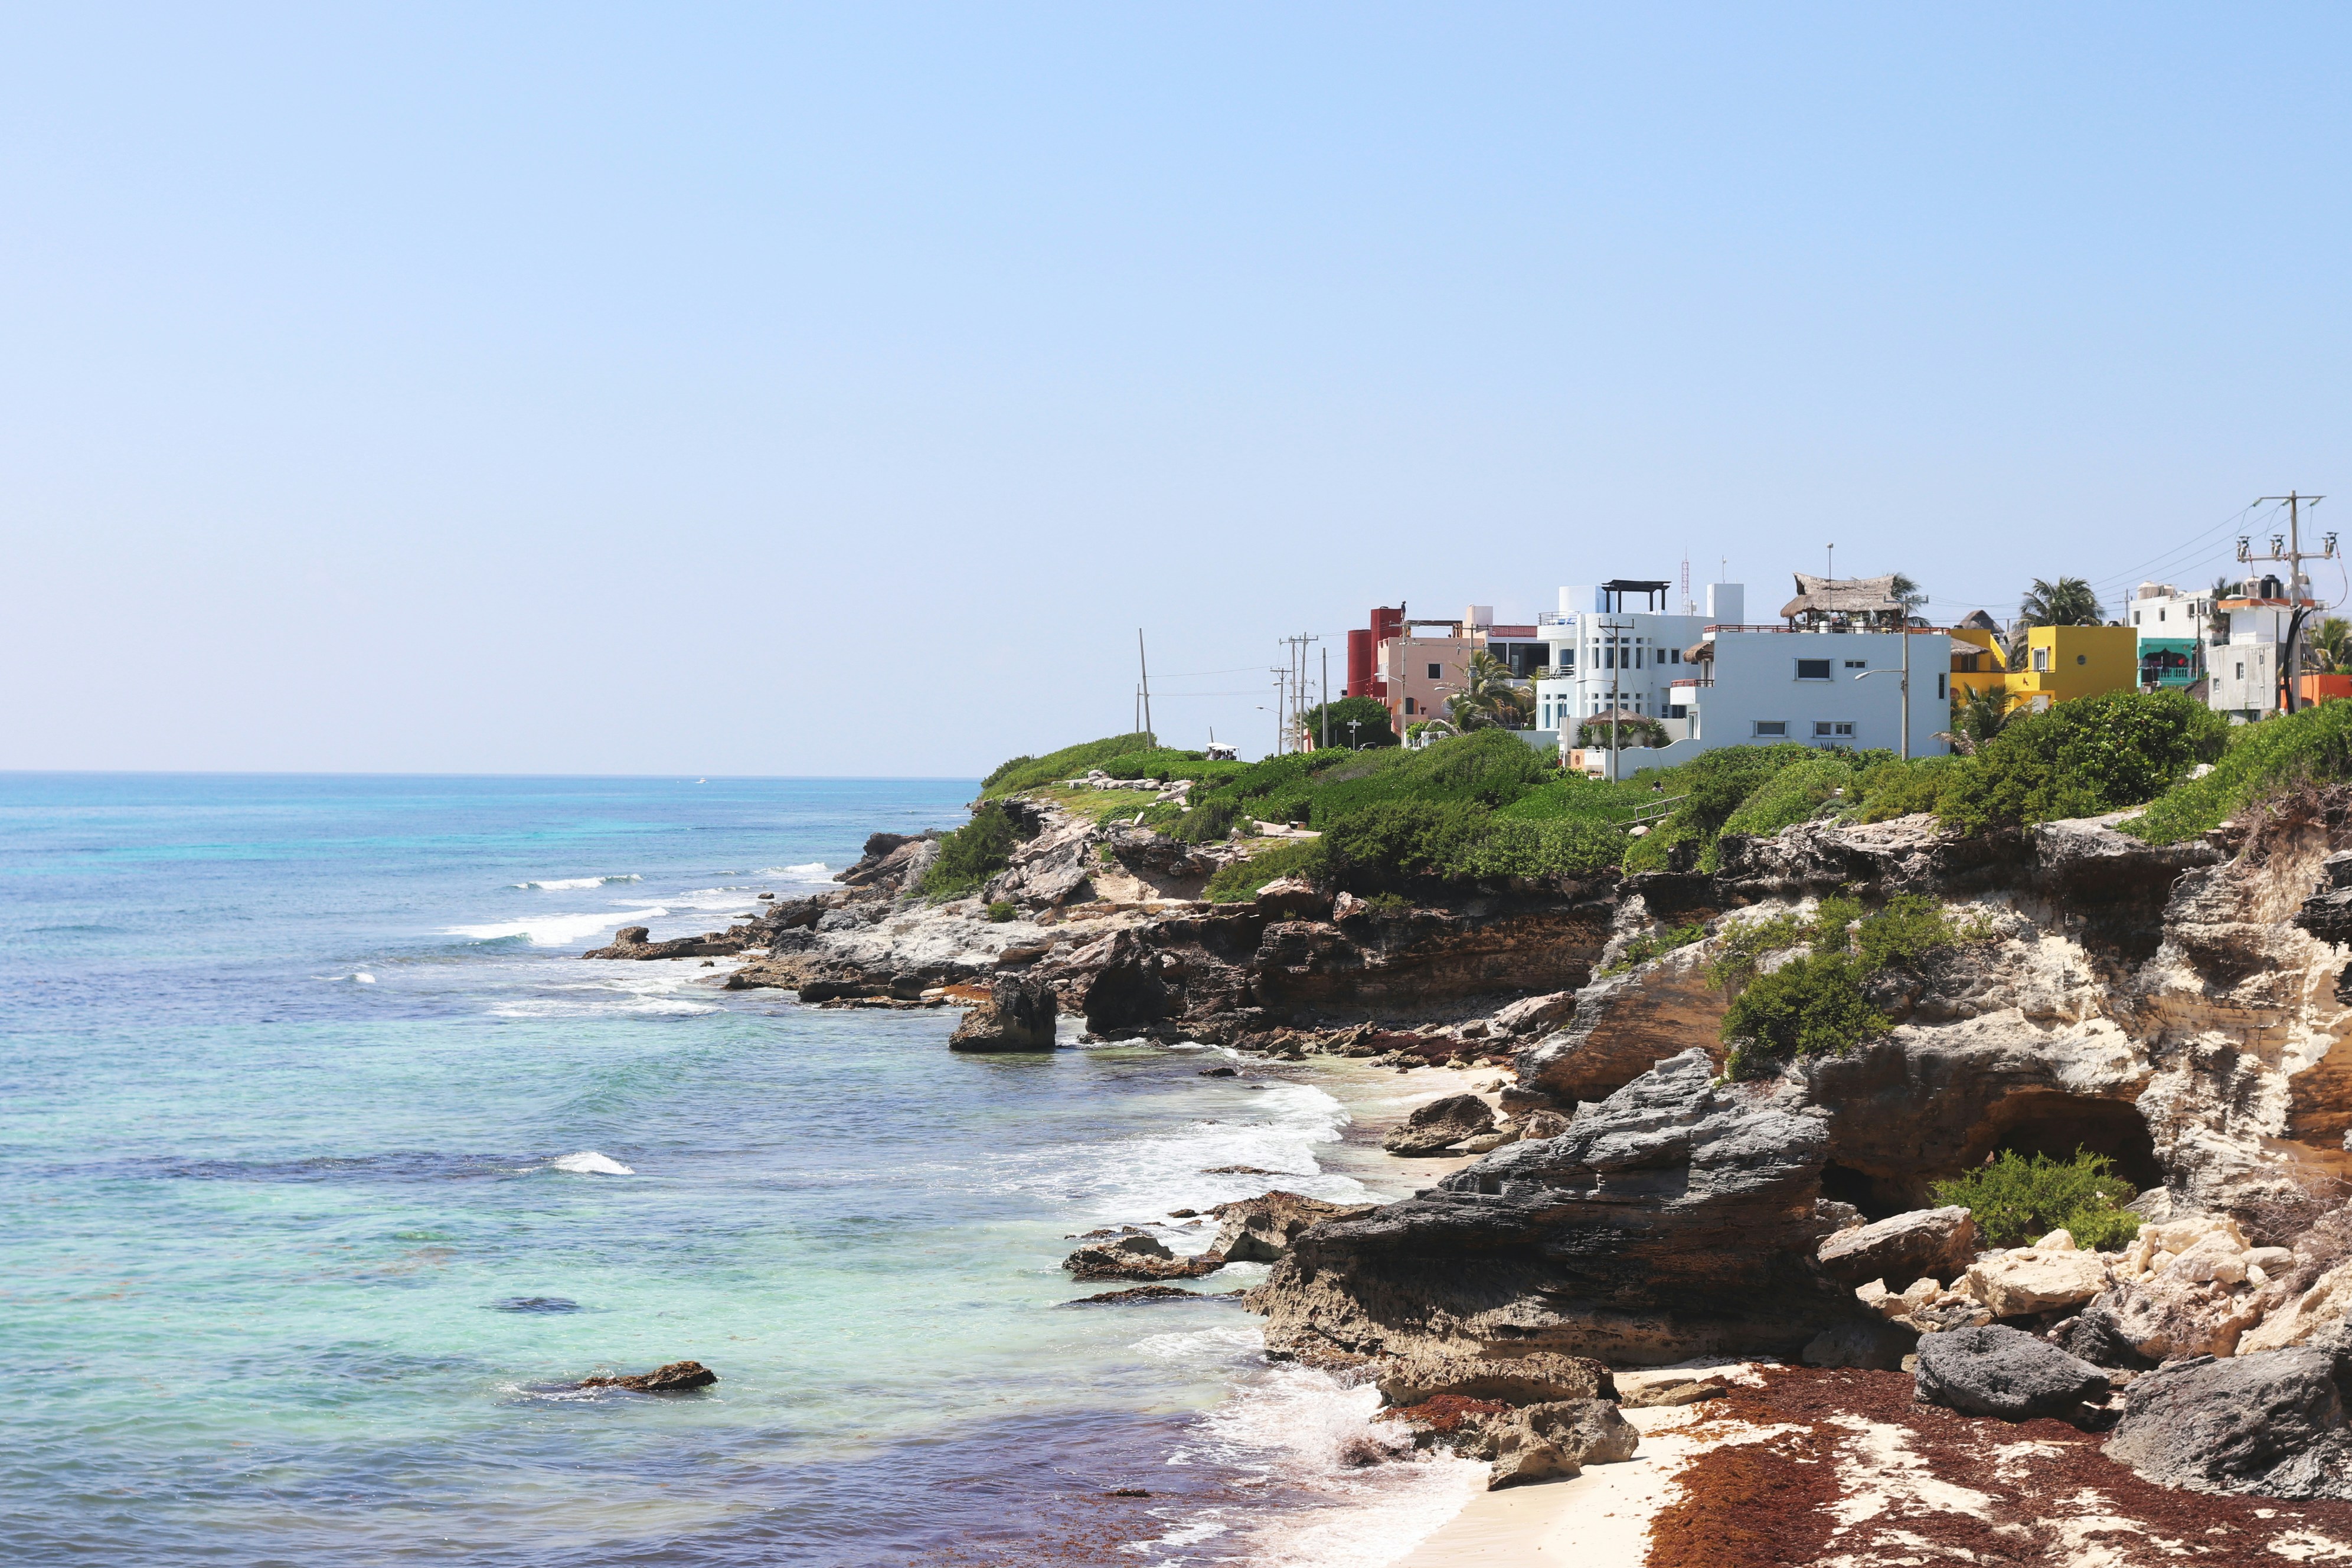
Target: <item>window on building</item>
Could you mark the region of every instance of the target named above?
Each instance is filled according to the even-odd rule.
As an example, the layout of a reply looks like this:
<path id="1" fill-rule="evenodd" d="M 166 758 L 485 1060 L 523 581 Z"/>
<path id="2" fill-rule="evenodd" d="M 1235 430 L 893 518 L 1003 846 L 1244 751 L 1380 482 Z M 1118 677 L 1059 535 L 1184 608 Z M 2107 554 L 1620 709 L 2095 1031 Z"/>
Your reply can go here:
<path id="1" fill-rule="evenodd" d="M 1408 716 L 1413 715 L 1416 710 L 1414 699 L 1408 695 L 1403 700 L 1403 712 Z"/>
<path id="2" fill-rule="evenodd" d="M 1861 669 L 1868 668 L 1866 660 L 1857 659 L 1848 659 L 1843 662 L 1843 668 L 1850 669 Z"/>
<path id="3" fill-rule="evenodd" d="M 1442 668 L 1440 664 L 1433 662 L 1426 665 L 1427 679 L 1433 681 L 1441 679 Z"/>
<path id="4" fill-rule="evenodd" d="M 2032 650 L 2032 668 L 2038 672 L 2046 672 L 2051 668 L 2050 659 L 2051 650 L 2046 647 L 2037 647 Z"/>
<path id="5" fill-rule="evenodd" d="M 1946 683 L 1946 678 L 1944 674 L 1938 673 L 1936 678 L 1937 698 L 1939 701 L 1947 700 Z"/>
<path id="6" fill-rule="evenodd" d="M 1675 720 L 1683 720 L 1688 717 L 1688 706 L 1682 704 L 1669 704 L 1665 710 L 1665 717 Z"/>
<path id="7" fill-rule="evenodd" d="M 2086 665 L 2087 661 L 2086 655 L 2082 655 L 2078 654 L 2075 661 L 2078 667 Z"/>
<path id="8" fill-rule="evenodd" d="M 1826 681 L 1832 679 L 1831 660 L 1800 658 L 1795 661 L 1795 679 L 1799 680 L 1818 680 Z"/>
<path id="9" fill-rule="evenodd" d="M 1787 722 L 1783 721 L 1754 721 L 1753 725 L 1753 734 L 1759 738 L 1781 738 L 1787 735 Z"/>
<path id="10" fill-rule="evenodd" d="M 1815 721 L 1813 725 L 1813 732 L 1816 737 L 1830 737 L 1835 732 L 1835 727 L 1832 721 Z"/>
<path id="11" fill-rule="evenodd" d="M 2245 675 L 2245 666 L 2242 660 L 2236 662 L 2235 670 L 2235 679 L 2242 680 Z"/>
<path id="12" fill-rule="evenodd" d="M 1669 662 L 1677 665 L 1683 663 L 1683 650 L 1677 647 L 1669 650 Z"/>

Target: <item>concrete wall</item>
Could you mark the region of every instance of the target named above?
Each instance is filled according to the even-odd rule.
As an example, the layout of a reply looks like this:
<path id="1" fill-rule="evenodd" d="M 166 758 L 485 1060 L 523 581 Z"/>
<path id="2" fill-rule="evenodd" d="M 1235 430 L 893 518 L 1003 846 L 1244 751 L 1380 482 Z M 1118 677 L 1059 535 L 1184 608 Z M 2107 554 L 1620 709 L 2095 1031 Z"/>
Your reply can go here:
<path id="1" fill-rule="evenodd" d="M 1904 655 L 1900 634 L 1889 632 L 1790 633 L 1756 631 L 1716 634 L 1712 684 L 1691 689 L 1698 742 L 1705 747 L 1793 742 L 1810 745 L 1900 749 L 1903 709 L 1897 675 L 1864 672 L 1897 669 Z M 1949 745 L 1935 736 L 1949 728 L 1949 637 L 1941 632 L 1910 633 L 1910 752 L 1914 757 L 1946 754 Z"/>

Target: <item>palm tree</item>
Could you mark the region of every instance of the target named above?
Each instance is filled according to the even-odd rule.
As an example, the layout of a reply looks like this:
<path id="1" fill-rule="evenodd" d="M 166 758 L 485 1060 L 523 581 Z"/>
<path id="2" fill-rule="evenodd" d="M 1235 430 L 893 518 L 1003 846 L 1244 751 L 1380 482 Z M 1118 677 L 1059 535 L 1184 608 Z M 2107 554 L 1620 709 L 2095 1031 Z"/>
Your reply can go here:
<path id="1" fill-rule="evenodd" d="M 2352 666 L 2352 621 L 2332 616 L 2322 619 L 2309 636 L 2308 647 L 2324 658 L 2326 668 L 2345 673 L 2347 666 Z"/>
<path id="2" fill-rule="evenodd" d="M 1894 574 L 1890 586 L 1893 595 L 1906 608 L 1906 612 L 1916 611 L 1927 601 L 1929 596 L 1923 588 L 1905 574 L 1898 573 Z"/>
<path id="3" fill-rule="evenodd" d="M 1534 708 L 1534 688 L 1519 680 L 1504 661 L 1484 648 L 1473 653 L 1466 668 L 1464 689 L 1447 700 L 1448 711 L 1460 730 L 1486 727 L 1526 728 Z"/>
<path id="4" fill-rule="evenodd" d="M 1952 729 L 1942 735 L 1963 755 L 1972 754 L 1997 737 L 2010 718 L 2011 696 L 2004 685 L 1992 685 L 1977 689 L 1956 687 L 1952 694 Z"/>
<path id="5" fill-rule="evenodd" d="M 2103 605 L 2085 580 L 2063 576 L 2054 583 L 2036 578 L 2021 600 L 2019 616 L 2011 640 L 2011 659 L 2013 666 L 2020 660 L 2026 644 L 2025 630 L 2033 627 L 2101 624 L 2105 618 Z"/>

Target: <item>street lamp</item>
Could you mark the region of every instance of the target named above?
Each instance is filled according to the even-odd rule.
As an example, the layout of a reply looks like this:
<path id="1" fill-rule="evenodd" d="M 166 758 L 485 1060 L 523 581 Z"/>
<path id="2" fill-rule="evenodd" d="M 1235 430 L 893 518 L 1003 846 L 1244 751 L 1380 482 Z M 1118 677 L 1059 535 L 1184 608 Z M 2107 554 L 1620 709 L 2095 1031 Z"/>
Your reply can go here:
<path id="1" fill-rule="evenodd" d="M 1909 739 L 1910 731 L 1909 700 L 1909 630 L 1906 626 L 1899 633 L 1902 638 L 1902 658 L 1899 670 L 1888 669 L 1864 670 L 1853 678 L 1858 680 L 1874 675 L 1898 674 L 1901 706 L 1901 758 L 1906 762 L 1910 759 Z"/>

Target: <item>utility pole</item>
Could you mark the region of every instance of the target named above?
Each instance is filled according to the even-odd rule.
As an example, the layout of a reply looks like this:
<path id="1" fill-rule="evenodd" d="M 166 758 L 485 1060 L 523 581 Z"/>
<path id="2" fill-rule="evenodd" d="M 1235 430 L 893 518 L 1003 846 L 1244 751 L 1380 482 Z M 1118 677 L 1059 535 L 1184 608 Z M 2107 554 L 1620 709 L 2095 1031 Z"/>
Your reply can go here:
<path id="1" fill-rule="evenodd" d="M 2256 504 L 2283 501 L 2290 508 L 2290 530 L 2284 542 L 2276 534 L 2271 536 L 2272 552 L 2258 557 L 2250 553 L 2250 541 L 2245 535 L 2239 538 L 2238 559 L 2241 563 L 2280 562 L 2289 563 L 2288 598 L 2291 609 L 2284 661 L 2286 679 L 2284 710 L 2292 713 L 2295 709 L 2300 671 L 2304 615 L 2302 562 L 2336 558 L 2336 534 L 2326 534 L 2324 550 L 2307 554 L 2299 548 L 2299 512 L 2301 504 L 2317 505 L 2324 496 L 2303 497 L 2292 490 L 2285 495 L 2259 497 Z M 2282 552 L 2282 542 L 2288 547 Z"/>
<path id="2" fill-rule="evenodd" d="M 1901 706 L 1901 757 L 1906 763 L 1910 758 L 1910 715 L 1909 705 L 1910 663 L 1908 647 L 1910 636 L 1906 613 L 1906 623 L 1898 634 L 1902 639 L 1902 652 L 1899 671 L 1884 669 L 1860 671 L 1854 678 L 1858 680 L 1875 675 L 1898 673 Z"/>
<path id="3" fill-rule="evenodd" d="M 1144 636 L 1142 629 L 1139 627 L 1139 662 L 1140 678 L 1139 695 L 1142 719 L 1141 729 L 1149 732 L 1152 727 L 1150 703 L 1148 676 L 1148 661 L 1145 655 Z"/>
<path id="4" fill-rule="evenodd" d="M 1328 691 L 1328 647 L 1321 650 L 1321 729 L 1320 744 L 1322 748 L 1328 748 L 1330 742 L 1329 731 L 1330 719 Z"/>
<path id="5" fill-rule="evenodd" d="M 1287 649 L 1287 668 L 1278 672 L 1285 676 L 1286 696 L 1291 700 L 1290 711 L 1294 721 L 1303 721 L 1307 679 L 1304 655 L 1307 645 L 1321 642 L 1320 637 L 1300 634 L 1278 639 Z M 1325 656 L 1325 687 L 1328 700 L 1328 651 Z M 1306 743 L 1306 737 L 1302 735 L 1298 738 L 1303 750 Z"/>
<path id="6" fill-rule="evenodd" d="M 1608 646 L 1607 665 L 1611 675 L 1609 778 L 1611 783 L 1618 782 L 1620 771 L 1619 752 L 1620 749 L 1619 715 L 1621 697 L 1621 669 L 1623 652 L 1618 646 L 1617 634 L 1631 629 L 1631 624 L 1602 621 L 1599 626 L 1607 636 Z"/>

